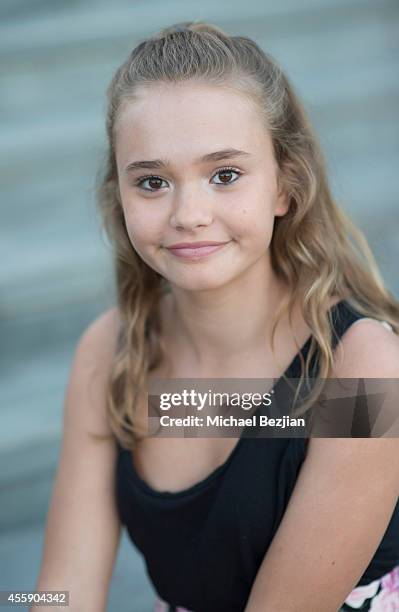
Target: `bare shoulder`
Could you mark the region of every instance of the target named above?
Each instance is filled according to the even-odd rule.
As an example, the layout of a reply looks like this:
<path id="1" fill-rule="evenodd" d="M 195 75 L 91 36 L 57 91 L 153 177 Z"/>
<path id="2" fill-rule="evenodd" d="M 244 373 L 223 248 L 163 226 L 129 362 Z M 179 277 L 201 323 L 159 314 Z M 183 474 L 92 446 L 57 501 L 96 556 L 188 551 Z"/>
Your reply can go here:
<path id="1" fill-rule="evenodd" d="M 77 344 L 73 359 L 66 396 L 66 411 L 79 411 L 79 418 L 86 430 L 94 431 L 95 433 L 106 434 L 111 434 L 106 417 L 105 394 L 113 358 L 115 353 L 120 325 L 120 315 L 118 307 L 113 307 L 105 311 L 89 324 L 82 334 Z M 84 412 L 82 406 L 86 407 Z"/>
<path id="2" fill-rule="evenodd" d="M 101 357 L 111 358 L 116 348 L 116 342 L 121 320 L 119 310 L 116 306 L 110 308 L 102 313 L 88 325 L 80 337 L 77 349 L 79 352 L 87 355 L 91 354 L 93 358 L 99 357 L 98 350 L 101 350 Z M 101 362 L 102 358 L 97 360 Z"/>
<path id="3" fill-rule="evenodd" d="M 339 378 L 399 378 L 399 336 L 375 319 L 364 318 L 354 322 L 344 334 L 334 352 L 334 371 L 333 376 Z"/>
<path id="4" fill-rule="evenodd" d="M 373 406 L 379 412 L 371 412 L 375 417 L 370 421 L 374 423 L 372 437 L 397 437 L 399 430 L 399 415 L 396 398 L 399 391 L 399 336 L 389 327 L 374 319 L 362 318 L 353 323 L 342 336 L 333 354 L 333 368 L 330 378 L 364 380 L 366 392 L 384 397 L 382 404 L 370 404 L 370 410 Z M 322 447 L 324 442 L 323 437 L 319 441 L 315 438 L 308 443 L 308 454 L 311 448 Z M 351 438 L 341 443 L 348 444 L 354 449 L 355 440 Z M 339 444 L 338 440 L 334 441 L 330 440 L 328 444 Z M 395 445 L 395 441 L 389 444 Z"/>

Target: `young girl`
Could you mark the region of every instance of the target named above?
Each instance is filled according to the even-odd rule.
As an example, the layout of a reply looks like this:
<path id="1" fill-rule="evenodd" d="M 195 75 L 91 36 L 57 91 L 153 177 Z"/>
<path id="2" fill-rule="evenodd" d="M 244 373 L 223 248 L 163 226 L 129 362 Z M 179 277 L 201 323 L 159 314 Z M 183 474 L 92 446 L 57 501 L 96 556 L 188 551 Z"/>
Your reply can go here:
<path id="1" fill-rule="evenodd" d="M 44 554 L 38 589 L 61 588 L 70 590 L 70 610 L 104 611 L 122 524 L 143 556 L 158 596 L 154 609 L 202 612 L 334 612 L 339 610 L 399 610 L 399 441 L 396 437 L 374 438 L 172 438 L 146 435 L 148 382 L 154 378 L 263 378 L 268 379 L 307 378 L 311 371 L 321 378 L 399 378 L 399 303 L 385 287 L 364 237 L 337 206 L 330 193 L 322 156 L 301 104 L 280 67 L 249 38 L 228 35 L 215 26 L 196 22 L 173 25 L 138 45 L 116 72 L 108 91 L 108 158 L 99 189 L 99 204 L 115 254 L 117 306 L 101 315 L 84 333 L 77 347 L 66 398 L 62 452 L 47 524 Z"/>

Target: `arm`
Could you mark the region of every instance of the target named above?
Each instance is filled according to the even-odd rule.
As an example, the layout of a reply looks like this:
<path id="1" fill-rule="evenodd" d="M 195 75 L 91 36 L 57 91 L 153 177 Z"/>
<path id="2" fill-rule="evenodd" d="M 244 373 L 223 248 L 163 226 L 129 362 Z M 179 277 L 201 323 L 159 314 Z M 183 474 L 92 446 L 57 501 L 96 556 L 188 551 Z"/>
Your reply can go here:
<path id="1" fill-rule="evenodd" d="M 47 519 L 42 562 L 36 590 L 69 590 L 70 612 L 101 612 L 105 610 L 108 590 L 120 538 L 120 525 L 114 498 L 114 470 L 116 455 L 116 448 L 114 440 L 97 441 L 88 436 L 89 432 L 110 433 L 105 414 L 105 387 L 111 359 L 115 346 L 118 323 L 117 309 L 112 309 L 105 313 L 90 325 L 81 338 L 76 350 L 66 394 L 64 409 L 63 437 L 60 458 Z M 64 610 L 63 606 L 49 609 Z M 31 610 L 39 610 L 34 605 Z"/>
<path id="2" fill-rule="evenodd" d="M 252 612 L 336 612 L 359 580 L 372 558 L 387 528 L 399 495 L 399 438 L 345 439 L 314 438 L 309 440 L 308 453 L 300 471 L 296 485 L 281 523 L 260 567 L 245 610 Z M 344 353 L 338 356 L 335 372 L 336 377 L 376 377 L 399 378 L 399 339 L 374 321 L 366 321 L 347 331 L 341 342 Z"/>

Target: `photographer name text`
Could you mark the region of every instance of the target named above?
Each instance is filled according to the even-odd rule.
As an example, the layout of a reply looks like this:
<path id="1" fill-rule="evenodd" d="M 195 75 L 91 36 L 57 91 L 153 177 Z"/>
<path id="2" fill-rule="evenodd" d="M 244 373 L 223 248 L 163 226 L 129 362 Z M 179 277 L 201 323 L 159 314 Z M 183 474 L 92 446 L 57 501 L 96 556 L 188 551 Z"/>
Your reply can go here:
<path id="1" fill-rule="evenodd" d="M 291 427 L 305 427 L 305 419 L 301 418 L 296 418 L 285 416 L 278 418 L 271 418 L 265 415 L 255 415 L 251 417 L 241 418 L 232 416 L 224 417 L 219 415 L 202 417 L 191 415 L 179 418 L 166 415 L 159 416 L 159 422 L 162 427 L 257 427 L 258 425 L 262 427 L 278 427 L 282 428 Z"/>

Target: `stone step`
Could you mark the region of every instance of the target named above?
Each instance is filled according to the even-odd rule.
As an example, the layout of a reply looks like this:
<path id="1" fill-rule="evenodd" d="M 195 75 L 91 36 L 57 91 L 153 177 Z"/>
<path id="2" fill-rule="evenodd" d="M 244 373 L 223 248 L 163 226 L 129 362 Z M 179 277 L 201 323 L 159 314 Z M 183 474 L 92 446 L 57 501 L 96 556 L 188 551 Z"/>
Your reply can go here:
<path id="1" fill-rule="evenodd" d="M 0 590 L 32 590 L 36 588 L 44 542 L 44 531 L 42 523 L 33 523 L 10 530 L 6 533 L 0 534 Z M 123 529 L 112 577 L 108 597 L 107 612 L 128 612 L 132 610 L 136 612 L 147 612 L 153 609 L 156 595 L 154 589 L 146 571 L 142 555 L 132 546 L 125 529 Z M 29 608 L 24 606 L 19 606 L 19 611 L 28 612 Z M 29 498 L 25 497 L 22 501 L 25 507 Z M 7 610 L 14 610 L 15 606 L 1 608 Z"/>
<path id="2" fill-rule="evenodd" d="M 311 30 L 323 28 L 329 29 L 334 21 L 343 25 L 350 22 L 357 23 L 359 19 L 389 18 L 389 14 L 395 13 L 395 3 L 391 0 L 380 1 L 378 13 L 372 0 L 303 0 L 287 0 L 283 3 L 270 3 L 266 6 L 260 2 L 247 2 L 244 15 L 241 0 L 230 0 L 228 10 L 224 4 L 216 3 L 211 0 L 202 0 L 200 10 L 195 0 L 186 0 L 183 11 L 180 0 L 168 0 L 167 6 L 162 0 L 152 0 L 152 3 L 134 4 L 123 2 L 110 6 L 109 4 L 94 8 L 92 3 L 64 5 L 63 9 L 36 16 L 31 14 L 27 20 L 4 20 L 0 30 L 0 54 L 16 56 L 29 50 L 33 54 L 47 53 L 54 50 L 75 48 L 79 44 L 86 47 L 114 39 L 116 32 L 119 38 L 131 38 L 133 33 L 137 35 L 154 31 L 168 24 L 184 20 L 199 19 L 214 22 L 232 23 L 244 29 L 246 25 L 265 21 L 267 30 L 275 32 L 279 24 L 296 31 L 301 26 Z"/>

